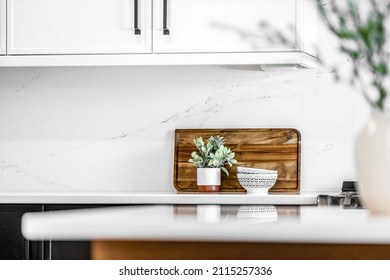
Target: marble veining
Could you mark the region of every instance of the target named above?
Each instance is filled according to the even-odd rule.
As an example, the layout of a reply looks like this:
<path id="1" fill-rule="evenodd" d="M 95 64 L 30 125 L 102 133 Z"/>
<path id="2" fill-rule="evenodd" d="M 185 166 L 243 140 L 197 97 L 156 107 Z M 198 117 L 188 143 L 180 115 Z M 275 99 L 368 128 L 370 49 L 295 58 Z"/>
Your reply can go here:
<path id="1" fill-rule="evenodd" d="M 356 179 L 354 167 L 354 138 L 370 112 L 363 99 L 348 85 L 334 83 L 334 69 L 319 68 L 311 70 L 252 66 L 150 66 L 146 67 L 52 67 L 30 68 L 0 68 L 0 191 L 16 190 L 37 191 L 43 190 L 96 191 L 172 191 L 174 128 L 185 128 L 294 127 L 302 133 L 302 154 L 301 187 L 303 191 L 339 190 L 342 181 Z M 319 26 L 319 48 L 327 60 L 337 59 L 339 70 L 348 67 L 348 61 L 335 55 L 336 44 L 324 28 Z"/>

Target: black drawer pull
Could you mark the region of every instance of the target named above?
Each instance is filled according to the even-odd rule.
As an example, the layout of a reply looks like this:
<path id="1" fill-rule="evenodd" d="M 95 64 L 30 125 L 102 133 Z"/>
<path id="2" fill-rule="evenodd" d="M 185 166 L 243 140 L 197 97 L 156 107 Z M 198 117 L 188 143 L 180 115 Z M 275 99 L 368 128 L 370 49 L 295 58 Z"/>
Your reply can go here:
<path id="1" fill-rule="evenodd" d="M 141 30 L 138 26 L 138 0 L 134 0 L 134 29 L 135 35 L 141 35 Z"/>
<path id="2" fill-rule="evenodd" d="M 163 4 L 163 35 L 169 35 L 170 33 L 170 31 L 167 26 L 167 0 L 162 0 L 164 1 Z"/>

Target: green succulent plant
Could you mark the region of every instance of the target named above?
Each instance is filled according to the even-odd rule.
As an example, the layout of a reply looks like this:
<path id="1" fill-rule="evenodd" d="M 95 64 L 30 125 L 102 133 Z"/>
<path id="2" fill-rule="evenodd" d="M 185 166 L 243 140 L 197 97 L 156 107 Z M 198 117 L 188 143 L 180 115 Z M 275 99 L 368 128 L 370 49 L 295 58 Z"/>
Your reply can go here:
<path id="1" fill-rule="evenodd" d="M 192 158 L 188 161 L 198 168 L 221 168 L 229 177 L 229 171 L 223 166 L 227 163 L 230 167 L 238 161 L 234 159 L 235 153 L 228 148 L 224 146 L 226 140 L 221 136 L 211 136 L 208 140 L 206 145 L 201 137 L 194 139 L 194 143 L 198 150 L 198 152 L 195 151 L 191 153 Z"/>

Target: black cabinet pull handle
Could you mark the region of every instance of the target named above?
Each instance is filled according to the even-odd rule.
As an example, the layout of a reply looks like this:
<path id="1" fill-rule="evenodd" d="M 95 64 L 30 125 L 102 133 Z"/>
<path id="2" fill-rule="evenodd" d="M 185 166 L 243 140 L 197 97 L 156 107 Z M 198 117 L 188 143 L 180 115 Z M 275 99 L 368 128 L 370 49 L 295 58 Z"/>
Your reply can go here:
<path id="1" fill-rule="evenodd" d="M 167 0 L 163 0 L 163 35 L 169 35 L 170 33 L 169 29 L 167 27 Z"/>
<path id="2" fill-rule="evenodd" d="M 141 35 L 141 30 L 138 26 L 138 0 L 134 0 L 134 29 L 135 35 Z"/>

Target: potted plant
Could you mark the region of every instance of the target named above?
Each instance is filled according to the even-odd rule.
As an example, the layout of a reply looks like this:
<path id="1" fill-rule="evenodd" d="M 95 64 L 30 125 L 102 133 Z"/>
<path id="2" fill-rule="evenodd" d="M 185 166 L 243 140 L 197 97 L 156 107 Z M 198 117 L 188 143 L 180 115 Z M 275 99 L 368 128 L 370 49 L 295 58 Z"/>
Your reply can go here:
<path id="1" fill-rule="evenodd" d="M 224 146 L 225 141 L 222 136 L 211 136 L 206 145 L 201 137 L 194 139 L 195 146 L 198 150 L 191 153 L 192 158 L 188 161 L 197 167 L 197 183 L 199 191 L 210 192 L 218 192 L 221 184 L 221 169 L 229 176 L 229 171 L 225 168 L 225 164 L 231 165 L 238 163 L 234 158 L 236 154 L 228 148 Z"/>
<path id="2" fill-rule="evenodd" d="M 387 40 L 390 30 L 390 0 L 355 1 L 351 0 L 341 2 L 347 4 L 342 7 L 338 1 L 328 1 L 324 4 L 317 0 L 319 11 L 328 28 L 338 39 L 340 52 L 348 57 L 351 64 L 351 70 L 348 80 L 357 86 L 371 108 L 371 118 L 366 126 L 362 130 L 357 139 L 357 173 L 359 182 L 358 186 L 365 204 L 371 211 L 390 214 L 390 117 L 389 112 L 386 108 L 386 101 L 390 84 L 388 44 Z"/>

